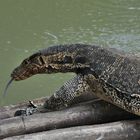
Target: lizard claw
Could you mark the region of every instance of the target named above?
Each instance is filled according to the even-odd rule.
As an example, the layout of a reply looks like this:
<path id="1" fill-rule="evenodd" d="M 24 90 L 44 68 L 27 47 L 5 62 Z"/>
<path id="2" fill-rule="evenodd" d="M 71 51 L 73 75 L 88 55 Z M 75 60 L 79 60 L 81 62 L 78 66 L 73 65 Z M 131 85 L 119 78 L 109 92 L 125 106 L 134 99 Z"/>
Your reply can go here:
<path id="1" fill-rule="evenodd" d="M 38 108 L 37 107 L 33 102 L 34 101 L 29 100 L 29 104 L 28 107 Z"/>

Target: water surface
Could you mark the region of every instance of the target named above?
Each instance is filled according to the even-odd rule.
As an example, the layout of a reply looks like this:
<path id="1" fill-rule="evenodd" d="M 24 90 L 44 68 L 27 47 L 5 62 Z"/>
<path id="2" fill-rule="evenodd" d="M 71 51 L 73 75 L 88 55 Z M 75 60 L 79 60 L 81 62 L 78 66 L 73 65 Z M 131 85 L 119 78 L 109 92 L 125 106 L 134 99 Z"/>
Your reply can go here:
<path id="1" fill-rule="evenodd" d="M 10 78 L 10 73 L 22 60 L 38 50 L 44 48 L 54 45 L 59 44 L 81 43 L 94 44 L 100 45 L 106 47 L 112 47 L 129 52 L 140 54 L 140 0 L 72 0 L 69 1 L 63 0 L 1 0 L 0 3 L 0 92 L 1 96 L 7 82 Z M 24 81 L 17 82 L 13 82 L 12 86 L 9 88 L 7 97 L 3 99 L 0 99 L 0 105 L 14 104 L 18 102 L 52 94 L 54 92 L 67 80 L 74 76 L 74 74 L 70 73 L 68 74 L 38 75 Z"/>

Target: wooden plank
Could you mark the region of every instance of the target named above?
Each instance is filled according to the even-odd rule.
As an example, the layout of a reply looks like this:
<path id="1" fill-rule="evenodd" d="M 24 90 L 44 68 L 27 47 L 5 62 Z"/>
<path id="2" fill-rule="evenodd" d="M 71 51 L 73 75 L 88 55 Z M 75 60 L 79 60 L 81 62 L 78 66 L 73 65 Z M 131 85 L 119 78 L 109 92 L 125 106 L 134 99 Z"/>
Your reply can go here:
<path id="1" fill-rule="evenodd" d="M 41 139 L 48 140 L 139 140 L 140 138 L 140 121 L 138 120 L 134 120 L 136 121 L 122 121 L 111 123 L 104 124 L 98 125 L 90 125 L 77 127 L 73 127 L 64 129 L 58 129 L 50 131 L 41 132 L 39 133 L 35 133 L 27 135 L 23 135 L 9 138 L 3 139 L 6 140 L 30 140 L 43 140 Z"/>
<path id="2" fill-rule="evenodd" d="M 127 119 L 132 119 L 136 118 L 136 116 L 124 111 L 121 109 L 117 107 L 103 101 L 99 101 L 95 102 L 91 102 L 86 104 L 77 105 L 70 108 L 58 111 L 45 113 L 35 114 L 31 116 L 15 117 L 8 119 L 4 119 L 0 121 L 0 138 L 2 138 L 24 134 L 49 130 L 60 128 L 64 128 L 74 126 L 78 126 L 82 125 L 93 124 L 109 122 Z"/>
<path id="3" fill-rule="evenodd" d="M 0 120 L 12 117 L 14 117 L 14 115 L 16 111 L 17 110 L 18 110 L 22 109 L 27 108 L 27 107 L 29 103 L 27 100 L 26 102 L 22 102 L 14 105 L 11 105 L 0 107 Z M 46 97 L 41 97 L 43 98 L 35 99 L 32 101 L 37 105 L 42 105 L 45 101 L 45 100 L 49 99 Z"/>
<path id="4" fill-rule="evenodd" d="M 11 105 L 2 107 L 0 107 L 0 120 L 2 119 L 11 118 L 9 117 L 14 117 L 15 112 L 18 110 L 28 108 L 26 107 L 30 104 L 29 103 L 28 101 L 24 101 L 24 102 L 19 103 L 15 105 Z M 73 105 L 74 104 L 87 101 L 92 100 L 97 98 L 92 94 L 88 93 L 85 93 L 85 94 L 77 98 L 73 101 Z M 34 99 L 33 102 L 35 105 L 43 105 L 43 103 L 50 97 L 41 97 L 43 98 Z"/>

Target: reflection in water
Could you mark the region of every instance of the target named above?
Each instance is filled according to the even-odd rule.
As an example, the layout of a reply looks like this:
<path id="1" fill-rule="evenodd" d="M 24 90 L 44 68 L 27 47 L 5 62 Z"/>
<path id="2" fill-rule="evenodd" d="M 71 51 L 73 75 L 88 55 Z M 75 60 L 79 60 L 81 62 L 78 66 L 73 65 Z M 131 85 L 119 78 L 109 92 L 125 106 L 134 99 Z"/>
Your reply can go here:
<path id="1" fill-rule="evenodd" d="M 25 1 L 10 0 L 0 1 L 0 70 L 0 92 L 2 93 L 11 72 L 22 60 L 36 51 L 46 47 L 59 44 L 78 43 L 97 44 L 106 47 L 108 46 L 118 48 L 127 51 L 139 54 L 140 50 L 140 23 L 140 4 L 139 0 L 116 0 L 118 1 L 110 0 L 99 0 L 87 0 L 89 1 L 80 0 L 74 1 L 76 0 L 67 1 L 63 0 L 59 1 L 44 0 L 40 1 L 35 0 Z M 26 100 L 47 95 L 52 93 L 74 74 L 68 74 L 42 75 L 35 76 L 27 80 L 20 82 L 14 82 L 12 86 L 8 92 L 12 92 L 0 103 L 0 105 L 15 103 L 22 100 Z"/>

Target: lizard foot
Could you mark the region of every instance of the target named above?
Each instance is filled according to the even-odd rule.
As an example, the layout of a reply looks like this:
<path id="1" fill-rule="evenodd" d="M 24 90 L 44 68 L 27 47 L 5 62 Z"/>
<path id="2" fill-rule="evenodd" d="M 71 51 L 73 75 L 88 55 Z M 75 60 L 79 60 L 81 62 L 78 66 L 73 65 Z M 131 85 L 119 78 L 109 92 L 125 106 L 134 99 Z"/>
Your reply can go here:
<path id="1" fill-rule="evenodd" d="M 15 116 L 28 116 L 34 114 L 36 111 L 37 113 L 37 106 L 32 103 L 34 102 L 30 101 L 29 100 L 29 104 L 27 108 L 25 109 L 17 110 L 14 115 Z"/>

